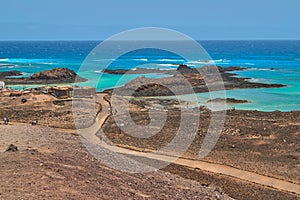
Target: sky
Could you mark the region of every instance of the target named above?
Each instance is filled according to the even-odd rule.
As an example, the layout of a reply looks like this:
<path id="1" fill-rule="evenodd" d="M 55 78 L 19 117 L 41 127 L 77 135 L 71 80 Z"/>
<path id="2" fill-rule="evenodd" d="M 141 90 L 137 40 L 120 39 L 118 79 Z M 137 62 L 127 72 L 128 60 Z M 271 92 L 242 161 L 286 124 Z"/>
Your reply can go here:
<path id="1" fill-rule="evenodd" d="M 122 31 L 134 28 L 149 27 L 156 27 L 169 28 L 183 33 L 197 40 L 236 40 L 285 39 L 289 40 L 296 39 L 300 39 L 300 0 L 294 0 L 188 0 L 183 1 L 179 0 L 99 0 L 47 0 L 43 1 L 39 0 L 6 0 L 1 2 L 0 23 L 0 40 L 103 40 Z"/>

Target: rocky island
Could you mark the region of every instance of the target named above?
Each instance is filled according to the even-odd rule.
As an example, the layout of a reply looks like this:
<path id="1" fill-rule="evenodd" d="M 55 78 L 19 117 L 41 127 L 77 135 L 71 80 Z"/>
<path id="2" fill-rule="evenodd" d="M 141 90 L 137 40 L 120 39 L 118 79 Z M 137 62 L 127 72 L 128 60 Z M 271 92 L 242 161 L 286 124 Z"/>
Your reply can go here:
<path id="1" fill-rule="evenodd" d="M 233 98 L 214 98 L 216 99 L 211 99 L 206 102 L 209 103 L 222 103 L 235 104 L 246 103 L 250 103 L 250 101 L 246 100 L 237 99 Z"/>
<path id="2" fill-rule="evenodd" d="M 7 78 L 5 77 L 19 76 L 23 75 L 21 72 L 17 71 L 13 70 L 15 71 L 0 72 L 0 80 L 3 80 Z"/>
<path id="3" fill-rule="evenodd" d="M 207 84 L 207 80 L 212 84 L 216 85 L 220 85 L 220 78 L 222 79 L 224 86 L 226 90 L 236 89 L 255 88 L 270 88 L 285 87 L 285 85 L 279 84 L 268 84 L 262 83 L 250 82 L 248 78 L 240 78 L 235 76 L 236 74 L 230 72 L 241 70 L 245 70 L 247 68 L 237 67 L 229 67 L 225 68 L 219 67 L 207 66 L 200 68 L 192 68 L 186 65 L 181 64 L 176 70 L 167 70 L 168 71 L 167 73 L 173 76 L 158 79 L 141 77 L 135 79 L 131 81 L 124 86 L 114 91 L 121 95 L 126 94 L 131 91 L 135 91 L 133 96 L 171 96 L 175 94 L 171 91 L 176 91 L 176 94 L 188 94 L 188 87 L 182 83 L 187 81 L 192 88 L 195 93 L 197 93 L 220 90 L 217 88 L 208 88 Z M 111 70 L 109 71 L 106 70 L 106 73 L 115 73 L 119 74 L 124 73 L 129 73 L 127 70 L 118 70 L 115 72 Z M 217 70 L 220 77 L 215 76 Z M 143 71 L 142 69 L 138 69 L 139 73 Z M 161 70 L 160 72 L 164 72 L 165 70 Z M 147 72 L 148 68 L 144 70 Z M 135 73 L 134 71 L 130 73 Z"/>
<path id="4" fill-rule="evenodd" d="M 0 80 L 5 82 L 7 85 L 30 84 L 51 84 L 66 83 L 83 82 L 88 80 L 83 78 L 82 78 L 77 75 L 74 71 L 67 68 L 55 68 L 55 69 L 39 72 L 35 74 L 34 74 L 28 78 L 23 77 L 21 78 L 11 77 L 14 76 L 20 76 L 23 74 L 20 72 L 16 71 L 4 72 L 0 72 Z"/>

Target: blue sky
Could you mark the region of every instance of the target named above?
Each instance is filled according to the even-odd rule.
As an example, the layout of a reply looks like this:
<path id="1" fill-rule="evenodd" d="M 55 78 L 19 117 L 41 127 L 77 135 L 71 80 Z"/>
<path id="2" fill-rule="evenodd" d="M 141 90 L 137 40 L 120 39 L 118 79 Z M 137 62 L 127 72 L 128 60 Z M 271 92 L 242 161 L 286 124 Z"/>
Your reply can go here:
<path id="1" fill-rule="evenodd" d="M 171 28 L 186 34 L 195 39 L 206 40 L 228 40 L 233 39 L 237 40 L 250 39 L 300 39 L 300 1 L 298 0 L 225 0 L 188 0 L 184 1 L 176 0 L 111 0 L 107 1 L 99 0 L 77 0 L 72 1 L 64 0 L 53 0 L 49 1 L 33 0 L 6 0 L 1 2 L 0 23 L 0 40 L 103 40 L 118 32 L 133 28 L 152 26 L 158 27 Z"/>

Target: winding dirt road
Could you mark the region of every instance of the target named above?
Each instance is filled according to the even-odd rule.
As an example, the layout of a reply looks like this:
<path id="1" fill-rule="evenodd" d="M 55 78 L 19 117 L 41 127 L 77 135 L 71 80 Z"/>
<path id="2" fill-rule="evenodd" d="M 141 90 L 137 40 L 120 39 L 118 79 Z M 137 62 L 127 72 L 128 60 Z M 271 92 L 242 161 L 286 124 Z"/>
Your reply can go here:
<path id="1" fill-rule="evenodd" d="M 228 166 L 224 165 L 211 163 L 203 161 L 184 158 L 179 158 L 173 163 L 191 168 L 198 169 L 218 174 L 226 175 L 232 177 L 269 187 L 280 190 L 300 195 L 300 185 L 286 181 L 262 175 Z M 108 111 L 110 104 L 102 98 L 106 95 L 104 94 L 98 94 L 98 98 L 102 106 L 102 110 L 98 116 L 98 122 L 91 127 L 87 129 L 83 129 L 85 134 L 80 134 L 88 141 L 93 144 L 98 144 L 114 152 L 119 153 L 137 156 L 153 159 L 161 161 L 170 162 L 174 160 L 174 157 L 170 155 L 163 155 L 152 153 L 147 153 L 133 150 L 126 148 L 122 148 L 114 146 L 109 145 L 105 143 L 101 140 L 95 134 L 91 134 L 90 135 L 91 131 L 95 133 L 102 125 L 106 119 L 109 115 Z"/>

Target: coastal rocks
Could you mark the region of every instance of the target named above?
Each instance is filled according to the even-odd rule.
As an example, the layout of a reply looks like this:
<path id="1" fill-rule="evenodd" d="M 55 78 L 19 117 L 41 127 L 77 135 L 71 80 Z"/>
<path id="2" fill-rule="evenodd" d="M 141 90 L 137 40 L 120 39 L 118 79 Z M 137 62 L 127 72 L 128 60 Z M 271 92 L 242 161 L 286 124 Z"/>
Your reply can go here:
<path id="1" fill-rule="evenodd" d="M 123 87 L 114 89 L 114 93 L 120 95 L 124 96 L 125 95 L 131 94 L 134 96 L 170 96 L 174 95 L 173 91 L 176 91 L 176 93 L 180 93 L 186 88 L 180 84 L 183 80 L 179 80 L 179 85 L 174 90 L 174 84 L 172 83 L 176 83 L 180 78 L 181 77 L 170 77 L 163 79 L 153 79 L 142 77 L 133 80 L 128 83 Z M 172 88 L 173 90 L 172 91 L 168 88 Z"/>
<path id="2" fill-rule="evenodd" d="M 225 98 L 227 99 L 221 98 L 214 98 L 216 99 L 211 99 L 206 102 L 209 103 L 221 103 L 236 104 L 244 103 L 248 103 L 251 102 L 247 100 L 243 100 L 232 98 Z"/>
<path id="3" fill-rule="evenodd" d="M 16 76 L 20 76 L 23 74 L 21 72 L 14 70 L 15 71 L 1 72 L 0 73 L 0 80 L 7 78 L 5 77 Z"/>
<path id="4" fill-rule="evenodd" d="M 56 80 L 60 82 L 75 82 L 75 79 L 78 77 L 79 79 L 83 79 L 77 76 L 77 75 L 74 71 L 67 68 L 56 68 L 54 69 L 41 72 L 35 74 L 30 77 L 31 80 L 43 80 L 56 81 Z"/>
<path id="5" fill-rule="evenodd" d="M 27 99 L 26 98 L 22 98 L 21 101 L 23 104 L 27 102 Z"/>
<path id="6" fill-rule="evenodd" d="M 7 67 L 16 66 L 14 64 L 0 64 L 0 67 Z"/>
<path id="7" fill-rule="evenodd" d="M 4 80 L 6 84 L 13 85 L 24 84 L 22 85 L 31 84 L 49 84 L 66 83 L 83 82 L 88 80 L 83 78 L 82 78 L 77 75 L 74 71 L 67 68 L 55 68 L 55 69 L 39 72 L 35 74 L 28 78 L 16 78 L 6 77 L 9 76 L 18 76 L 22 75 L 22 73 L 15 71 L 8 72 L 4 72 L 0 73 L 0 79 Z"/>
<path id="8" fill-rule="evenodd" d="M 177 69 L 176 71 L 182 73 L 180 74 L 194 73 L 198 73 L 197 69 L 193 68 L 190 67 L 184 64 L 180 64 Z"/>
<path id="9" fill-rule="evenodd" d="M 12 144 L 10 144 L 6 150 L 6 152 L 17 152 L 18 151 L 18 147 Z"/>
<path id="10" fill-rule="evenodd" d="M 225 87 L 226 90 L 248 88 L 272 88 L 283 87 L 286 85 L 278 84 L 267 84 L 263 83 L 249 82 L 247 78 L 238 78 L 229 72 L 239 70 L 243 70 L 246 68 L 238 67 L 232 67 L 224 68 L 213 66 L 205 66 L 201 68 L 193 69 L 186 65 L 179 65 L 179 66 L 172 76 L 157 79 L 153 78 L 137 78 L 131 81 L 124 86 L 114 90 L 118 95 L 132 94 L 134 90 L 133 96 L 172 96 L 175 94 L 187 94 L 191 93 L 191 88 L 196 93 L 206 92 L 213 91 L 221 90 Z M 207 84 L 211 84 L 209 89 Z"/>
<path id="11" fill-rule="evenodd" d="M 243 67 L 237 66 L 230 66 L 232 67 L 228 67 L 224 68 L 218 67 L 219 71 L 223 72 L 228 71 L 226 72 L 233 71 L 240 71 L 248 69 Z"/>
<path id="12" fill-rule="evenodd" d="M 109 74 L 117 74 L 117 75 L 121 74 L 125 74 L 129 72 L 131 70 L 122 70 L 124 69 L 114 70 L 106 69 L 101 72 L 103 72 Z"/>
<path id="13" fill-rule="evenodd" d="M 109 74 L 115 74 L 119 75 L 124 74 L 145 74 L 158 73 L 169 74 L 174 75 L 179 73 L 184 74 L 195 74 L 200 72 L 211 73 L 215 73 L 217 69 L 218 71 L 222 73 L 226 72 L 246 70 L 248 68 L 245 68 L 237 66 L 228 67 L 224 68 L 216 66 L 216 67 L 209 66 L 205 66 L 200 68 L 192 68 L 185 64 L 180 64 L 177 69 L 157 69 L 141 68 L 137 68 L 133 70 L 123 69 L 105 69 L 101 72 Z M 176 64 L 173 65 L 176 66 Z"/>

